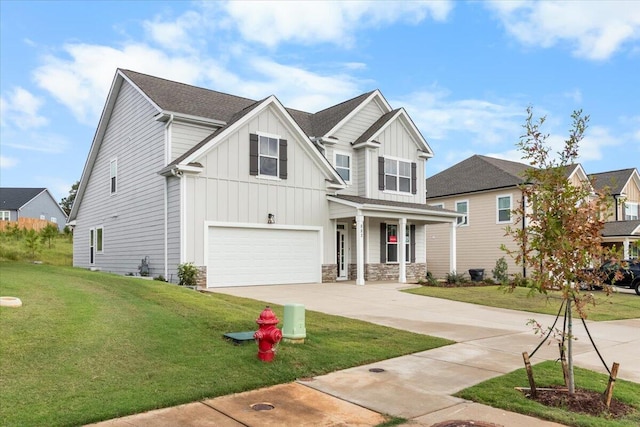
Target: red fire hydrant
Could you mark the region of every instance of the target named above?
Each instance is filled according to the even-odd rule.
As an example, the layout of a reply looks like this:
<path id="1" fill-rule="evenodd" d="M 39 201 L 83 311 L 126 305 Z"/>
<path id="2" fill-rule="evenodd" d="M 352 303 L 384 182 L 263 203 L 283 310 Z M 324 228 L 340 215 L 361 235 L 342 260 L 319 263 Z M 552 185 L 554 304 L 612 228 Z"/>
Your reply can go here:
<path id="1" fill-rule="evenodd" d="M 279 321 L 275 314 L 268 305 L 261 313 L 256 322 L 259 326 L 259 330 L 254 333 L 254 337 L 258 344 L 258 358 L 263 361 L 268 362 L 272 361 L 275 355 L 274 345 L 278 344 L 282 338 L 282 332 L 276 326 Z"/>

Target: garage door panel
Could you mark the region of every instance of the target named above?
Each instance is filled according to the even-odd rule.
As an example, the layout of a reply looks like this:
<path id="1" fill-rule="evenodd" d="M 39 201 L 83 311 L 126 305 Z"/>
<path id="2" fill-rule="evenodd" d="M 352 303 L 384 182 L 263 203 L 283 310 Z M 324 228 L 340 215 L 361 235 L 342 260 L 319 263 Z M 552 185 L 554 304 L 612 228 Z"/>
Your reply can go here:
<path id="1" fill-rule="evenodd" d="M 208 286 L 231 286 L 317 282 L 321 280 L 321 251 L 320 232 L 316 230 L 244 228 L 240 227 L 209 227 L 209 251 L 207 271 L 208 279 Z"/>

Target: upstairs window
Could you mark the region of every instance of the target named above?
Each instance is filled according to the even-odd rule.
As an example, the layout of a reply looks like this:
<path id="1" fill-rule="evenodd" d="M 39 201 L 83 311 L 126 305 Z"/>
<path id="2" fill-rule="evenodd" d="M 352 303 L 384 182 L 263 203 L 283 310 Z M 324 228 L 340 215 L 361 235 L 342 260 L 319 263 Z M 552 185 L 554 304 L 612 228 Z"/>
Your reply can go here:
<path id="1" fill-rule="evenodd" d="M 639 213 L 639 205 L 638 203 L 630 202 L 625 202 L 624 209 L 624 219 L 628 221 L 629 220 L 638 220 L 640 216 Z"/>
<path id="2" fill-rule="evenodd" d="M 466 201 L 460 201 L 456 202 L 456 212 L 464 214 L 465 216 L 457 219 L 457 224 L 460 225 L 468 225 L 468 201 L 464 200 Z"/>
<path id="3" fill-rule="evenodd" d="M 497 196 L 497 223 L 506 223 L 511 222 L 512 200 L 511 195 L 505 196 Z"/>
<path id="4" fill-rule="evenodd" d="M 112 194 L 116 193 L 117 189 L 117 159 L 115 159 L 110 161 L 110 193 Z"/>
<path id="5" fill-rule="evenodd" d="M 335 153 L 335 166 L 336 170 L 345 182 L 351 182 L 351 158 L 348 154 Z"/>
<path id="6" fill-rule="evenodd" d="M 378 157 L 378 188 L 382 191 L 389 191 L 412 194 L 417 194 L 417 163 L 400 159 L 396 159 L 385 157 Z"/>
<path id="7" fill-rule="evenodd" d="M 274 178 L 287 179 L 287 141 L 276 136 L 263 134 L 250 134 L 250 175 L 267 178 Z"/>

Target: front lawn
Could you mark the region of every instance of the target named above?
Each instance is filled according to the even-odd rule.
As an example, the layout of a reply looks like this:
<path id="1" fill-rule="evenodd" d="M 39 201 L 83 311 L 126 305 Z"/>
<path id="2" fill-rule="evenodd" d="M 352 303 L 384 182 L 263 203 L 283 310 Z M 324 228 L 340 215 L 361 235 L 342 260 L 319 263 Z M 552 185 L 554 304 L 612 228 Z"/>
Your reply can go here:
<path id="1" fill-rule="evenodd" d="M 619 419 L 611 419 L 606 415 L 598 417 L 575 413 L 561 408 L 553 408 L 543 405 L 525 397 L 522 392 L 516 390 L 515 387 L 529 387 L 526 371 L 521 369 L 503 376 L 492 379 L 458 392 L 456 396 L 498 408 L 560 423 L 570 426 L 585 427 L 631 427 L 640 425 L 640 384 L 617 379 L 615 383 L 613 398 L 634 407 L 635 411 Z M 562 371 L 559 365 L 551 360 L 532 367 L 537 387 L 547 387 L 555 385 L 564 385 Z M 575 367 L 576 387 L 603 393 L 606 388 L 609 376 Z"/>
<path id="2" fill-rule="evenodd" d="M 24 302 L 21 308 L 0 307 L 0 387 L 1 393 L 0 418 L 3 426 L 32 426 L 79 425 L 216 396 L 245 391 L 438 347 L 451 343 L 446 340 L 392 329 L 355 320 L 306 311 L 307 342 L 302 345 L 280 343 L 274 363 L 263 363 L 256 358 L 257 348 L 254 342 L 236 347 L 222 338 L 223 333 L 256 330 L 255 320 L 265 306 L 261 302 L 224 295 L 200 293 L 163 282 L 132 278 L 71 268 L 0 261 L 0 295 L 18 297 Z M 282 307 L 272 306 L 278 317 L 283 318 Z"/>
<path id="3" fill-rule="evenodd" d="M 422 287 L 409 289 L 404 291 L 414 294 L 458 301 L 494 307 L 512 309 L 544 314 L 557 315 L 561 300 L 557 293 L 551 292 L 547 295 L 539 294 L 528 296 L 529 288 L 518 287 L 511 293 L 497 286 L 447 287 L 421 286 Z M 640 317 L 640 297 L 634 294 L 615 293 L 608 296 L 602 291 L 593 291 L 597 305 L 588 307 L 587 311 L 589 320 L 602 321 L 636 318 Z"/>

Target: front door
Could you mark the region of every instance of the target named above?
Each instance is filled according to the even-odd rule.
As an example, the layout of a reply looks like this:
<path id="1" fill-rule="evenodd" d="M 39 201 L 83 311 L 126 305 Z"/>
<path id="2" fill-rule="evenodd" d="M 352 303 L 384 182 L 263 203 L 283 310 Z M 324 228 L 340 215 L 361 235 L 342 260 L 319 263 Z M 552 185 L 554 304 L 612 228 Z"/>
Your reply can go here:
<path id="1" fill-rule="evenodd" d="M 336 252 L 337 266 L 337 280 L 347 280 L 347 262 L 346 258 L 347 254 L 347 250 L 346 245 L 347 245 L 346 228 L 346 224 L 337 224 L 336 242 L 337 244 Z"/>

